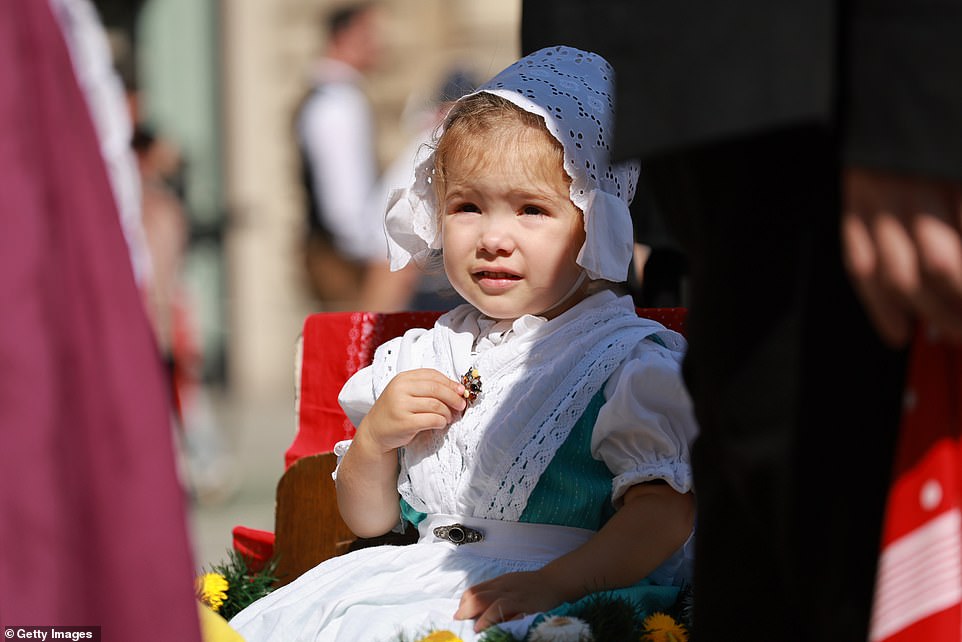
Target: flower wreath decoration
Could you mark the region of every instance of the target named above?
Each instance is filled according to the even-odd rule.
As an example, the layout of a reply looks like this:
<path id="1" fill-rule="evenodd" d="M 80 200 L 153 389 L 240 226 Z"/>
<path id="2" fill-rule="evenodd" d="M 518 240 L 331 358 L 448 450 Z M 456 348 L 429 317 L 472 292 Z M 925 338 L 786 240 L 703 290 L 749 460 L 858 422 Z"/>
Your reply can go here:
<path id="1" fill-rule="evenodd" d="M 482 642 L 688 642 L 690 636 L 693 595 L 690 585 L 681 588 L 676 602 L 669 609 L 649 613 L 638 604 L 627 599 L 610 593 L 599 593 L 586 600 L 584 605 L 571 614 L 548 616 L 535 620 L 524 638 L 518 638 L 496 625 L 485 630 L 479 638 Z M 392 642 L 464 642 L 449 630 L 435 630 L 413 639 L 402 635 Z"/>
<path id="2" fill-rule="evenodd" d="M 236 614 L 258 599 L 273 591 L 277 580 L 275 573 L 277 564 L 276 558 L 272 558 L 259 571 L 253 571 L 245 557 L 236 551 L 228 549 L 228 559 L 208 567 L 207 571 L 197 577 L 195 589 L 198 600 L 226 620 L 230 620 Z"/>

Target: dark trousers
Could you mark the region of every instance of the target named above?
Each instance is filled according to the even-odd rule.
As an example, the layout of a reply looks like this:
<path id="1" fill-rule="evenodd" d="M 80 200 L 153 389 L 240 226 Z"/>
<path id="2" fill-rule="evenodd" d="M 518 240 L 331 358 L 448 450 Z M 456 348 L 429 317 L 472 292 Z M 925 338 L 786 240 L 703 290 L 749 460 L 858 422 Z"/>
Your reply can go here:
<path id="1" fill-rule="evenodd" d="M 905 354 L 884 348 L 868 323 L 844 273 L 839 245 L 839 167 L 835 142 L 830 133 L 815 127 L 779 131 L 660 157 L 645 163 L 643 177 L 690 259 L 689 351 L 683 367 L 702 430 L 692 452 L 698 509 L 693 638 L 696 642 L 744 640 L 862 642 L 866 639 L 882 519 L 900 413 Z"/>

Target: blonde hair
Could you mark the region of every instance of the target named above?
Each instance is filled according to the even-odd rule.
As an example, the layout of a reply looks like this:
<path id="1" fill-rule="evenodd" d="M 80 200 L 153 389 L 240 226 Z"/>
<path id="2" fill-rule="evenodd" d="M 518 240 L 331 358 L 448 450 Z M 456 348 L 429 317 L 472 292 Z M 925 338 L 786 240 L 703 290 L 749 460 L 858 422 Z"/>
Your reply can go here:
<path id="1" fill-rule="evenodd" d="M 437 202 L 443 202 L 446 185 L 446 171 L 448 158 L 463 158 L 475 152 L 474 142 L 486 138 L 496 145 L 518 143 L 519 138 L 511 135 L 512 127 L 536 132 L 549 142 L 551 151 L 545 159 L 545 168 L 557 168 L 569 184 L 571 179 L 563 170 L 564 152 L 562 144 L 550 134 L 542 117 L 527 111 L 500 96 L 485 92 L 481 92 L 458 101 L 447 114 L 443 124 L 443 132 L 435 145 L 434 176 L 433 183 Z"/>

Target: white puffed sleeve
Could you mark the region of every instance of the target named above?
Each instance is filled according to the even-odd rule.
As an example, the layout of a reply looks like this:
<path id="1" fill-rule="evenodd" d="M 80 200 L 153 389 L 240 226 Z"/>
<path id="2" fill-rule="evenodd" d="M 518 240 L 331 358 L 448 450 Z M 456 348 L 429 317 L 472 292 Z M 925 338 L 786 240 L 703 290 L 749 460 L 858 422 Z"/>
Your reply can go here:
<path id="1" fill-rule="evenodd" d="M 358 371 L 348 379 L 338 396 L 338 401 L 351 423 L 356 427 L 371 408 L 375 399 L 373 383 L 372 366 L 368 366 Z M 340 465 L 345 455 L 352 444 L 352 440 L 343 440 L 335 443 L 333 450 L 336 457 L 336 464 L 331 476 L 336 481 Z M 400 521 L 391 529 L 396 532 L 404 533 L 404 523 Z"/>
<path id="2" fill-rule="evenodd" d="M 346 381 L 338 396 L 338 402 L 350 421 L 356 428 L 365 415 L 370 411 L 375 399 L 374 393 L 372 367 L 368 366 L 359 370 Z M 335 469 L 331 475 L 336 480 L 340 463 L 351 444 L 353 440 L 345 440 L 335 443 L 333 451 L 337 459 Z"/>
<path id="3" fill-rule="evenodd" d="M 359 370 L 347 380 L 338 395 L 338 403 L 351 423 L 356 427 L 373 406 L 375 399 L 373 381 L 373 369 L 371 365 Z"/>
<path id="4" fill-rule="evenodd" d="M 382 344 L 376 348 L 372 364 L 357 371 L 346 381 L 338 395 L 338 403 L 349 420 L 356 428 L 373 406 L 375 401 L 389 381 L 399 372 L 417 367 L 416 345 L 419 339 L 427 334 L 427 330 L 420 328 L 414 328 L 408 330 L 403 336 L 394 338 Z M 352 440 L 337 442 L 334 449 L 338 465 L 349 447 Z M 332 475 L 336 480 L 337 468 Z"/>
<path id="5" fill-rule="evenodd" d="M 591 447 L 593 456 L 604 462 L 614 474 L 612 500 L 617 503 L 626 490 L 634 484 L 662 478 L 676 490 L 683 493 L 692 490 L 690 447 L 698 431 L 690 398 L 681 375 L 681 361 L 684 351 L 669 349 L 649 339 L 639 343 L 609 379 L 604 390 L 606 402 L 599 412 L 593 434 Z"/>

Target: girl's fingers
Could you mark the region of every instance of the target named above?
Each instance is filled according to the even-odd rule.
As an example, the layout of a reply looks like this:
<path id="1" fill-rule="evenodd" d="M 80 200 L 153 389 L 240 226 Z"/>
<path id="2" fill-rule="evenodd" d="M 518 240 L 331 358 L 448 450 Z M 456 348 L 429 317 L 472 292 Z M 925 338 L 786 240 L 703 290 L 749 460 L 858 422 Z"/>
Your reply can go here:
<path id="1" fill-rule="evenodd" d="M 475 622 L 474 631 L 479 633 L 496 624 L 521 617 L 523 614 L 519 613 L 508 605 L 504 599 L 497 600 L 478 617 Z"/>
<path id="2" fill-rule="evenodd" d="M 416 432 L 446 428 L 455 418 L 455 413 L 465 410 L 466 402 L 461 393 L 464 389 L 463 385 L 446 377 L 436 370 L 430 369 L 419 369 L 399 373 L 388 385 L 375 404 L 374 410 L 380 408 L 378 424 L 385 427 L 383 434 L 407 435 L 400 443 L 406 443 Z M 397 440 L 392 438 L 391 444 Z"/>
<path id="3" fill-rule="evenodd" d="M 420 422 L 418 426 L 424 429 L 437 428 L 442 428 L 451 423 L 454 418 L 454 412 L 449 405 L 433 397 L 414 397 L 410 411 Z"/>
<path id="4" fill-rule="evenodd" d="M 458 620 L 476 619 L 474 629 L 477 633 L 496 623 L 509 619 L 515 615 L 503 598 L 499 598 L 497 592 L 486 590 L 483 585 L 477 585 L 463 592 L 460 602 L 459 607 L 453 617 Z"/>
<path id="5" fill-rule="evenodd" d="M 417 398 L 438 400 L 449 408 L 458 411 L 464 410 L 466 403 L 463 396 L 464 387 L 460 382 L 450 379 L 436 370 L 430 369 L 421 369 L 399 374 L 396 380 L 405 377 L 404 389 L 405 393 Z"/>
<path id="6" fill-rule="evenodd" d="M 453 381 L 445 378 L 443 382 L 433 382 L 430 387 L 427 394 L 428 397 L 439 401 L 444 404 L 449 408 L 459 411 L 463 410 L 466 406 L 466 401 L 463 395 L 464 386 L 458 382 Z"/>

